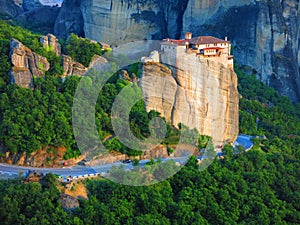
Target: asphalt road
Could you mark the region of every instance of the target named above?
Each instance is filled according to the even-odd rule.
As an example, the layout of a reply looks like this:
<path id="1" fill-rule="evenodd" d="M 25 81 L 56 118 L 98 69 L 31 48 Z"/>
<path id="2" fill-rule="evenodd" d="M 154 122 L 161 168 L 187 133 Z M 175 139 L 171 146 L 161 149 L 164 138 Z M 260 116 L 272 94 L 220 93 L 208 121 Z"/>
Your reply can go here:
<path id="1" fill-rule="evenodd" d="M 28 167 L 20 166 L 5 164 L 0 163 L 0 172 L 3 174 L 12 174 L 10 175 L 23 173 L 24 174 L 28 173 L 29 170 L 34 171 L 34 170 L 45 174 L 48 173 L 58 174 L 65 178 L 68 176 L 73 176 L 71 177 L 78 176 L 76 177 L 81 176 L 93 174 L 98 174 L 105 173 L 110 170 L 115 166 L 118 167 L 123 164 L 125 170 L 129 170 L 133 169 L 132 163 L 127 163 L 117 162 L 115 163 L 102 165 L 90 167 L 86 166 L 75 166 L 63 168 L 46 168 Z M 186 157 L 182 157 L 180 158 L 162 158 L 160 161 L 165 162 L 172 159 L 173 160 L 178 163 L 183 164 L 186 162 L 187 158 Z M 148 160 L 142 160 L 139 162 L 139 166 L 145 166 L 145 164 L 150 161 Z"/>
<path id="2" fill-rule="evenodd" d="M 236 141 L 235 140 L 235 145 L 240 145 L 244 147 L 246 151 L 250 150 L 253 146 L 253 141 L 252 143 L 251 138 L 253 138 L 253 136 L 245 135 L 239 135 Z"/>
<path id="3" fill-rule="evenodd" d="M 82 176 L 91 174 L 104 173 L 112 169 L 113 166 L 119 167 L 120 165 L 124 165 L 124 170 L 129 170 L 133 168 L 132 163 L 128 163 L 116 162 L 116 163 L 101 165 L 92 167 L 84 166 L 77 166 L 62 168 L 41 168 L 27 167 L 14 165 L 4 164 L 0 163 L 0 173 L 5 174 L 19 174 L 21 173 L 26 174 L 30 170 L 34 170 L 38 171 L 42 173 L 49 173 L 58 174 L 65 178 L 68 176 Z M 247 150 L 252 148 L 253 144 L 251 140 L 252 136 L 244 135 L 239 135 L 234 145 L 241 145 Z M 182 165 L 187 161 L 188 157 L 179 157 L 175 158 L 161 158 L 161 162 L 165 162 L 169 160 L 173 160 L 178 163 Z M 139 166 L 144 166 L 150 160 L 140 160 Z M 198 158 L 201 159 L 203 158 Z"/>

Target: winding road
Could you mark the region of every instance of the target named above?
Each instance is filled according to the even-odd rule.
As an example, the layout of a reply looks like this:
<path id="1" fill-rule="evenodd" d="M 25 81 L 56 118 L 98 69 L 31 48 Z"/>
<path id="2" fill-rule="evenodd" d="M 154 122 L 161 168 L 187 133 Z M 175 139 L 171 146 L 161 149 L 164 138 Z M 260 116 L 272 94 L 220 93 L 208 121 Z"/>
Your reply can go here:
<path id="1" fill-rule="evenodd" d="M 67 176 L 76 177 L 94 175 L 105 173 L 112 169 L 114 166 L 118 167 L 123 164 L 125 170 L 129 170 L 133 168 L 132 163 L 127 164 L 120 162 L 115 163 L 102 165 L 90 167 L 86 166 L 75 166 L 63 168 L 42 168 L 28 167 L 6 164 L 0 163 L 0 173 L 3 174 L 16 175 L 21 174 L 26 175 L 29 170 L 34 171 L 38 171 L 45 174 L 48 173 L 58 174 L 62 176 L 65 180 Z M 250 150 L 253 146 L 253 142 L 251 140 L 252 136 L 244 135 L 239 135 L 237 139 L 234 144 L 235 146 L 240 145 L 244 147 L 246 151 Z M 161 158 L 161 162 L 165 162 L 169 160 L 173 160 L 177 163 L 184 164 L 188 158 L 186 157 L 179 157 L 175 158 Z M 139 166 L 144 166 L 150 160 L 139 160 Z"/>

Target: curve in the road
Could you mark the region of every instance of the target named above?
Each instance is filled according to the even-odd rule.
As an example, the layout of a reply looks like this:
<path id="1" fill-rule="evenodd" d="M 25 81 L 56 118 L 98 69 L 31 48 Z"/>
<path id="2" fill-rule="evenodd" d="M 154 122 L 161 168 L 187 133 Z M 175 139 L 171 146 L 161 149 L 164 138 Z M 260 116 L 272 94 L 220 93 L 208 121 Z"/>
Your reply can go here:
<path id="1" fill-rule="evenodd" d="M 0 163 L 0 173 L 5 174 L 18 174 L 22 173 L 23 175 L 27 174 L 29 170 L 34 171 L 38 171 L 45 174 L 47 173 L 60 174 L 64 179 L 69 176 L 74 177 L 82 177 L 93 176 L 97 175 L 101 173 L 105 173 L 110 170 L 111 170 L 113 166 L 120 166 L 124 163 L 118 162 L 116 163 L 101 165 L 94 167 L 82 166 L 78 166 L 63 168 L 46 168 L 28 167 L 13 165 L 6 164 Z M 244 147 L 246 151 L 250 150 L 253 146 L 253 142 L 251 140 L 252 136 L 246 135 L 239 135 L 236 141 L 235 140 L 235 145 L 240 145 Z M 181 157 L 179 158 L 173 158 L 161 159 L 164 161 L 172 159 L 176 162 L 181 163 L 188 159 L 185 157 Z M 125 169 L 131 169 L 132 165 L 125 165 Z M 144 165 L 148 160 L 141 160 L 140 163 Z"/>

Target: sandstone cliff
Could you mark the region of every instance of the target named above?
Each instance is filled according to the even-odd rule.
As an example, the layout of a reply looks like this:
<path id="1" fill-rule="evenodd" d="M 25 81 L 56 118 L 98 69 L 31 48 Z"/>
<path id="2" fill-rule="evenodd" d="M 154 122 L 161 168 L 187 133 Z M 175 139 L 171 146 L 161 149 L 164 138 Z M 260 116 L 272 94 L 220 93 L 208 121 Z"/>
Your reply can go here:
<path id="1" fill-rule="evenodd" d="M 33 77 L 35 76 L 40 77 L 44 77 L 44 72 L 49 70 L 50 65 L 46 58 L 37 54 L 33 52 L 27 47 L 17 40 L 13 38 L 10 43 L 10 55 L 12 66 L 11 75 L 11 79 L 12 83 L 15 83 L 23 87 L 28 88 L 33 88 Z"/>
<path id="2" fill-rule="evenodd" d="M 238 107 L 239 97 L 237 89 L 237 78 L 233 70 L 226 68 L 221 64 L 206 60 L 192 61 L 187 59 L 181 61 L 175 66 L 171 66 L 172 70 L 165 66 L 159 63 L 149 62 L 143 64 L 143 73 L 140 83 L 145 99 L 146 107 L 148 111 L 152 109 L 159 111 L 164 118 L 175 126 L 182 123 L 192 128 L 197 128 L 201 134 L 212 136 L 214 143 L 220 143 L 228 140 L 234 141 L 238 134 Z"/>
<path id="3" fill-rule="evenodd" d="M 300 59 L 299 29 L 300 25 L 299 0 L 280 0 L 268 1 L 248 0 L 236 1 L 206 0 L 202 1 L 196 0 L 163 0 L 159 1 L 151 0 L 140 1 L 134 0 L 92 0 L 88 1 L 78 0 L 65 0 L 60 13 L 57 19 L 55 33 L 65 35 L 74 32 L 95 40 L 108 42 L 112 44 L 117 44 L 134 40 L 153 39 L 160 39 L 164 37 L 179 38 L 187 31 L 191 31 L 195 35 L 210 35 L 222 38 L 228 35 L 234 46 L 235 58 L 239 64 L 252 67 L 262 81 L 276 88 L 283 94 L 295 101 L 300 101 L 300 75 L 299 71 Z"/>

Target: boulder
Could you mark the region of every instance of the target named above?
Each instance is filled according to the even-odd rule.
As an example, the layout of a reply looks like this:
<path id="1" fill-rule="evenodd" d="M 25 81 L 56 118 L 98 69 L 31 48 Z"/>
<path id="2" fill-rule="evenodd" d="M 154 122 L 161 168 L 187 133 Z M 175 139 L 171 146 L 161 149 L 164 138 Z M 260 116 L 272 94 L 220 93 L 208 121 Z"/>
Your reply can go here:
<path id="1" fill-rule="evenodd" d="M 72 196 L 65 194 L 61 194 L 59 200 L 59 201 L 61 204 L 62 208 L 64 208 L 66 210 L 73 210 L 78 207 L 79 207 L 80 204 L 79 203 L 78 199 Z"/>

